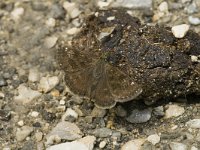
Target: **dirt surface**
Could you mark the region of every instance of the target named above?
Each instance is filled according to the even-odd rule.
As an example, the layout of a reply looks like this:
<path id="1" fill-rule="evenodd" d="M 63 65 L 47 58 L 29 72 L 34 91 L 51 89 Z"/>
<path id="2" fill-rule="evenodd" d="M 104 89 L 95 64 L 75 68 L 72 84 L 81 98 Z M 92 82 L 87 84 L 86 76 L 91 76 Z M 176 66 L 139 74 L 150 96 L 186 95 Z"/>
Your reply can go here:
<path id="1" fill-rule="evenodd" d="M 104 110 L 96 108 L 93 102 L 75 95 L 69 91 L 64 79 L 64 73 L 60 68 L 57 59 L 56 45 L 61 41 L 69 42 L 78 33 L 85 22 L 85 18 L 89 15 L 94 14 L 99 7 L 107 10 L 113 6 L 127 6 L 113 0 L 105 2 L 101 1 L 77 0 L 72 2 L 64 1 L 37 1 L 25 0 L 21 1 L 8 0 L 0 2 L 0 146 L 3 150 L 18 149 L 26 150 L 35 149 L 55 149 L 59 147 L 61 143 L 66 144 L 69 149 L 76 145 L 76 149 L 116 149 L 126 149 L 136 147 L 139 149 L 170 149 L 191 150 L 200 149 L 200 113 L 199 96 L 190 95 L 176 98 L 175 100 L 169 99 L 162 99 L 153 105 L 148 106 L 141 101 L 118 104 L 110 110 Z M 200 4 L 198 0 L 185 0 L 169 1 L 155 0 L 152 4 L 150 0 L 145 0 L 145 3 L 132 1 L 132 7 L 127 9 L 128 13 L 140 19 L 142 23 L 155 26 L 157 24 L 169 27 L 185 23 L 190 25 L 190 29 L 198 33 L 200 32 L 198 18 L 200 14 Z M 195 40 L 191 34 L 191 41 Z M 199 44 L 198 38 L 195 46 Z M 194 37 L 199 38 L 195 34 Z"/>

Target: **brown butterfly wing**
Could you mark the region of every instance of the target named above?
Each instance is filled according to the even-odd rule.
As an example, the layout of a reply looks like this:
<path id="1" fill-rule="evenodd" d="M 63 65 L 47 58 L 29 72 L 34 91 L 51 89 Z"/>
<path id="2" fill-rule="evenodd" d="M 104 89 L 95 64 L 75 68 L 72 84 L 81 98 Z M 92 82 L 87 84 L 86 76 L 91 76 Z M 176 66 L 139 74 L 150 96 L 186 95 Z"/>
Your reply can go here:
<path id="1" fill-rule="evenodd" d="M 106 77 L 105 66 L 105 62 L 99 62 L 101 63 L 97 63 L 93 71 L 93 77 L 93 79 L 97 82 L 92 82 L 95 83 L 94 86 L 91 87 L 91 97 L 94 101 L 96 106 L 100 108 L 107 109 L 114 107 L 116 103 L 110 89 L 107 76 Z M 98 74 L 99 76 L 94 77 L 95 76 L 94 74 Z"/>
<path id="2" fill-rule="evenodd" d="M 129 76 L 121 71 L 116 67 L 109 65 L 107 65 L 106 68 L 106 73 L 108 80 L 107 78 L 109 85 L 110 89 L 114 99 L 117 102 L 124 102 L 132 100 L 136 98 L 142 93 L 142 89 L 137 83 L 133 82 Z"/>
<path id="3" fill-rule="evenodd" d="M 92 76 L 92 67 L 93 63 L 88 54 L 84 54 L 84 51 L 79 51 L 74 48 L 72 48 L 68 46 L 63 46 L 62 44 L 58 50 L 57 56 L 58 58 L 59 63 L 61 67 L 65 72 L 65 79 L 66 83 L 69 87 L 71 91 L 82 96 L 87 96 L 88 92 L 87 94 L 89 84 L 90 76 Z"/>

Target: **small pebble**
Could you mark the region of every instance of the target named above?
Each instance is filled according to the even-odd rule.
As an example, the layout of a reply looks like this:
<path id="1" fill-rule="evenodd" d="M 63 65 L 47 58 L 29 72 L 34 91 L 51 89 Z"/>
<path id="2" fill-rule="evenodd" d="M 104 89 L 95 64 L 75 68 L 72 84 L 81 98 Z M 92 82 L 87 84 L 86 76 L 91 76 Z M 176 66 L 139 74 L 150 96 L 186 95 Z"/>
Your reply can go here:
<path id="1" fill-rule="evenodd" d="M 65 32 L 69 35 L 72 35 L 77 34 L 80 30 L 80 28 L 79 28 L 74 27 L 69 29 Z"/>
<path id="2" fill-rule="evenodd" d="M 56 23 L 56 20 L 53 18 L 48 18 L 47 22 L 46 20 L 46 25 L 49 27 L 55 27 Z"/>
<path id="3" fill-rule="evenodd" d="M 189 120 L 186 124 L 187 126 L 191 128 L 198 129 L 200 128 L 200 119 L 191 119 L 193 120 Z"/>
<path id="4" fill-rule="evenodd" d="M 56 76 L 52 76 L 54 77 L 42 77 L 38 86 L 38 89 L 43 92 L 46 93 L 53 89 L 59 82 L 59 78 Z"/>
<path id="5" fill-rule="evenodd" d="M 54 47 L 54 46 L 56 43 L 58 39 L 58 37 L 53 36 L 51 37 L 47 37 L 44 42 L 44 46 L 49 49 L 53 47 Z"/>
<path id="6" fill-rule="evenodd" d="M 65 121 L 70 121 L 72 119 L 74 120 L 72 122 L 76 120 L 78 118 L 78 114 L 72 109 L 71 108 L 67 108 L 66 112 L 65 113 L 62 117 L 62 120 Z"/>
<path id="7" fill-rule="evenodd" d="M 52 136 L 58 135 L 57 136 L 61 138 L 59 139 L 66 140 L 70 140 L 70 141 L 78 139 L 82 137 L 82 133 L 76 124 L 70 122 L 62 121 L 63 122 L 59 122 L 56 126 L 56 127 L 53 128 L 51 132 L 50 130 L 50 133 L 46 136 L 47 140 Z"/>
<path id="8" fill-rule="evenodd" d="M 13 20 L 18 21 L 24 13 L 24 8 L 20 7 L 19 8 L 15 8 L 11 13 L 11 15 L 13 19 Z"/>
<path id="9" fill-rule="evenodd" d="M 172 27 L 172 31 L 173 35 L 177 38 L 183 38 L 187 33 L 190 27 L 190 26 L 186 24 L 182 24 L 180 25 L 174 26 Z"/>
<path id="10" fill-rule="evenodd" d="M 60 100 L 59 104 L 61 105 L 65 105 L 65 101 L 64 100 Z"/>
<path id="11" fill-rule="evenodd" d="M 36 99 L 42 95 L 40 92 L 36 91 L 33 90 L 28 87 L 24 86 L 26 85 L 21 84 L 18 88 L 18 94 L 19 92 L 18 96 L 15 96 L 14 98 L 15 102 L 24 104 L 28 104 L 29 103 L 35 99 Z"/>
<path id="12" fill-rule="evenodd" d="M 17 124 L 22 127 L 23 125 L 24 127 L 24 121 L 22 120 L 20 120 Z"/>
<path id="13" fill-rule="evenodd" d="M 96 137 L 104 138 L 108 137 L 112 135 L 112 130 L 107 128 L 98 128 L 100 129 L 95 129 L 93 133 Z"/>
<path id="14" fill-rule="evenodd" d="M 188 149 L 187 145 L 186 145 L 182 143 L 174 142 L 172 142 L 168 145 L 170 145 L 171 150 L 188 150 Z"/>
<path id="15" fill-rule="evenodd" d="M 2 77 L 0 75 L 0 87 L 4 86 L 8 85 L 7 84 L 6 80 Z"/>
<path id="16" fill-rule="evenodd" d="M 54 4 L 54 6 L 53 4 L 51 8 L 50 15 L 51 17 L 57 19 L 64 19 L 65 17 L 65 13 L 66 13 L 63 7 L 59 4 Z"/>
<path id="17" fill-rule="evenodd" d="M 163 117 L 165 115 L 163 106 L 157 106 L 159 107 L 155 107 L 153 112 L 156 116 Z"/>
<path id="18" fill-rule="evenodd" d="M 191 150 L 197 150 L 199 149 L 194 146 L 193 147 L 192 145 Z"/>
<path id="19" fill-rule="evenodd" d="M 0 109 L 0 120 L 5 121 L 9 121 L 11 118 L 11 112 L 7 110 Z"/>
<path id="20" fill-rule="evenodd" d="M 160 142 L 160 136 L 158 134 L 155 134 L 148 136 L 147 140 L 154 145 L 155 145 Z"/>
<path id="21" fill-rule="evenodd" d="M 121 150 L 140 150 L 142 145 L 145 141 L 145 139 L 137 139 L 129 141 L 122 146 Z"/>
<path id="22" fill-rule="evenodd" d="M 127 121 L 131 123 L 143 123 L 149 121 L 151 117 L 151 113 L 152 111 L 151 109 L 147 109 L 141 110 L 136 109 L 132 111 L 130 115 L 126 118 Z"/>
<path id="23" fill-rule="evenodd" d="M 37 132 L 36 131 L 35 136 L 37 142 L 41 141 L 43 137 L 43 133 L 41 132 Z"/>
<path id="24" fill-rule="evenodd" d="M 161 3 L 158 8 L 159 8 L 159 11 L 164 12 L 168 12 L 168 3 L 165 1 Z"/>
<path id="25" fill-rule="evenodd" d="M 99 148 L 102 149 L 106 146 L 107 142 L 106 144 L 106 141 L 101 141 L 99 145 Z"/>
<path id="26" fill-rule="evenodd" d="M 177 117 L 181 115 L 185 112 L 184 108 L 177 105 L 169 105 L 168 108 L 165 113 L 165 118 L 168 118 Z"/>
<path id="27" fill-rule="evenodd" d="M 199 25 L 200 23 L 200 19 L 197 17 L 190 16 L 189 15 L 188 20 L 190 23 L 190 24 L 195 25 Z"/>
<path id="28" fill-rule="evenodd" d="M 26 137 L 30 135 L 33 131 L 33 127 L 25 126 L 24 125 L 21 129 L 17 130 L 16 135 L 17 142 L 18 141 L 20 142 L 26 139 Z"/>
<path id="29" fill-rule="evenodd" d="M 105 116 L 107 111 L 105 110 L 107 109 L 101 109 L 97 107 L 94 107 L 94 108 L 91 113 L 91 116 L 94 117 L 104 117 Z"/>
<path id="30" fill-rule="evenodd" d="M 33 111 L 32 113 L 31 111 L 31 116 L 34 117 L 38 117 L 39 116 L 39 112 L 35 111 Z"/>
<path id="31" fill-rule="evenodd" d="M 31 68 L 29 71 L 29 73 L 28 80 L 32 82 L 36 82 L 39 81 L 40 76 L 40 72 L 39 74 L 38 69 L 34 68 Z"/>

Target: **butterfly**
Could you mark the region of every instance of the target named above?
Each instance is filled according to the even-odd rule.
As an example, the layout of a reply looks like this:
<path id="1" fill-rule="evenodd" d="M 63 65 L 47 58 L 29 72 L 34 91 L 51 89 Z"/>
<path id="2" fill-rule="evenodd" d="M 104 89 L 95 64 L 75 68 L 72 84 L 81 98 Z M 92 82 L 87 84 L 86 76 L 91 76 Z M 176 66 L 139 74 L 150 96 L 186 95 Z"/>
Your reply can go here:
<path id="1" fill-rule="evenodd" d="M 113 65 L 105 60 L 107 53 L 104 53 L 101 49 L 96 49 L 90 48 L 92 49 L 83 48 L 81 45 L 81 41 L 79 41 L 79 45 L 77 49 L 76 45 L 76 41 L 71 47 L 64 44 L 58 48 L 58 58 L 60 66 L 64 70 L 65 74 L 65 79 L 66 83 L 69 87 L 72 92 L 81 96 L 85 96 L 90 98 L 94 102 L 97 107 L 105 109 L 109 109 L 115 106 L 117 102 L 126 102 L 137 98 L 142 92 L 142 88 L 136 83 L 125 73 L 116 66 Z"/>

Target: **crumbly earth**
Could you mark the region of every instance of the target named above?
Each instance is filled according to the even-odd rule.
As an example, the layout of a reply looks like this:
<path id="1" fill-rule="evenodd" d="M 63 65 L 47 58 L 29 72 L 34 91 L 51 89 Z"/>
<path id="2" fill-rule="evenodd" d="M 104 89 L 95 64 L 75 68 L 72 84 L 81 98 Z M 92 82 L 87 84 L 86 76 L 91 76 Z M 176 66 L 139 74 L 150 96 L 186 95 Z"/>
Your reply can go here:
<path id="1" fill-rule="evenodd" d="M 84 96 L 87 96 L 94 100 L 96 105 L 102 108 L 109 108 L 115 106 L 115 102 L 124 102 L 135 99 L 144 99 L 147 101 L 153 102 L 161 99 L 174 98 L 181 96 L 195 93 L 200 95 L 199 75 L 200 77 L 200 64 L 192 61 L 191 56 L 196 57 L 200 56 L 200 36 L 192 31 L 189 31 L 185 37 L 180 39 L 174 37 L 169 27 L 157 26 L 152 26 L 142 25 L 139 20 L 139 19 L 132 17 L 124 11 L 119 9 L 114 10 L 98 11 L 95 14 L 88 17 L 85 25 L 80 33 L 73 39 L 70 47 L 66 45 L 60 45 L 58 52 L 58 59 L 62 68 L 63 68 L 66 73 L 66 83 L 74 93 Z"/>
<path id="2" fill-rule="evenodd" d="M 111 6 L 107 4 L 115 0 L 105 1 L 82 0 L 68 1 L 63 0 L 57 1 L 23 0 L 24 1 L 8 0 L 1 0 L 0 3 L 0 149 L 7 150 L 25 150 L 46 149 L 53 145 L 57 146 L 61 143 L 71 142 L 77 140 L 81 140 L 89 135 L 94 136 L 95 140 L 89 140 L 94 150 L 105 149 L 117 149 L 125 148 L 125 145 L 128 141 L 131 147 L 138 145 L 142 149 L 162 149 L 169 150 L 182 149 L 191 150 L 200 149 L 200 134 L 199 130 L 200 114 L 199 95 L 192 95 L 175 98 L 175 100 L 169 99 L 163 99 L 150 106 L 145 105 L 142 101 L 132 101 L 125 103 L 118 103 L 112 109 L 106 110 L 97 108 L 92 101 L 75 95 L 69 91 L 64 79 L 64 75 L 69 76 L 66 72 L 63 72 L 60 68 L 56 58 L 56 44 L 62 41 L 70 41 L 76 36 L 78 32 L 84 24 L 86 18 L 104 5 L 104 10 L 108 10 Z M 172 26 L 184 23 L 191 25 L 191 29 L 197 33 L 200 33 L 198 21 L 196 25 L 187 18 L 200 16 L 200 5 L 199 0 L 185 0 L 167 1 L 167 7 L 163 0 L 155 0 L 151 6 L 145 4 L 146 9 L 129 8 L 128 13 L 140 19 L 142 24 Z M 188 32 L 191 33 L 184 38 L 184 42 L 187 46 L 187 40 L 191 43 L 196 41 L 194 37 L 198 37 L 194 32 Z M 104 34 L 99 37 L 109 37 L 112 29 L 116 30 L 115 27 L 105 31 L 106 35 Z M 113 63 L 115 59 L 107 59 L 107 64 L 113 68 Z M 150 30 L 156 32 L 156 28 L 145 28 L 144 33 Z M 57 131 L 56 136 L 49 138 L 52 131 Z M 195 66 L 195 64 L 180 64 L 180 66 L 187 65 Z M 180 42 L 180 47 L 183 44 L 181 40 L 173 39 Z M 150 41 L 157 39 L 151 39 L 152 35 L 147 39 Z M 191 77 L 187 72 L 185 77 Z M 107 54 L 102 56 L 105 60 Z M 121 32 L 125 30 L 117 28 Z M 168 29 L 162 31 L 158 28 L 160 32 L 164 32 Z M 86 28 L 89 30 L 94 31 L 94 29 Z M 177 59 L 178 62 L 184 58 Z M 103 42 L 109 41 L 109 38 L 104 41 Z M 153 143 L 152 139 L 158 143 Z M 127 34 L 133 34 L 133 31 Z M 187 52 L 185 55 L 190 56 Z M 94 72 L 98 75 L 99 72 Z"/>

